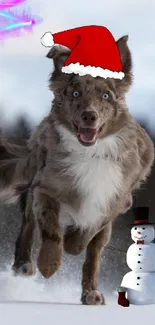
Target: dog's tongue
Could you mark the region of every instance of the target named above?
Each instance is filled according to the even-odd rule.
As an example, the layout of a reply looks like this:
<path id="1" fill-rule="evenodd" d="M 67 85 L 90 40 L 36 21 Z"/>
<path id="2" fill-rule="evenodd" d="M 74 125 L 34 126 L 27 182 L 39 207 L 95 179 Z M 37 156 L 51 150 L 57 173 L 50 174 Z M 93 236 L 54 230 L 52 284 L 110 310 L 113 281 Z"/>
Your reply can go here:
<path id="1" fill-rule="evenodd" d="M 93 139 L 94 141 L 97 133 L 97 130 L 95 129 L 89 128 L 85 128 L 79 127 L 78 130 L 78 134 L 80 138 L 83 142 L 93 142 Z"/>

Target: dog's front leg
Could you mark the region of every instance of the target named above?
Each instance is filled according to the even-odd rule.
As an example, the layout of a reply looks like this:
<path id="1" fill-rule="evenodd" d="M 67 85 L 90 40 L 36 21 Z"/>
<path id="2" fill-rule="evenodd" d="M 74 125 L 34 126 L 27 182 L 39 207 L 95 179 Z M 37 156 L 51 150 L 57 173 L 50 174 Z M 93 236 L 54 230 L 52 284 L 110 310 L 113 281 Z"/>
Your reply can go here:
<path id="1" fill-rule="evenodd" d="M 31 258 L 31 251 L 33 243 L 33 236 L 36 225 L 35 219 L 33 214 L 32 211 L 32 195 L 30 191 L 29 193 L 25 193 L 21 196 L 20 203 L 22 218 L 22 222 L 21 229 L 20 233 L 16 242 L 15 254 L 15 258 L 14 263 L 12 268 L 15 274 L 23 274 L 27 276 L 29 276 L 35 274 L 35 269 L 32 263 Z"/>
<path id="2" fill-rule="evenodd" d="M 39 255 L 37 264 L 39 270 L 45 278 L 49 278 L 51 276 L 57 271 L 61 264 L 62 260 L 63 242 L 63 238 L 60 227 L 59 222 L 59 203 L 55 199 L 50 197 L 43 192 L 42 188 L 38 187 L 34 189 L 33 212 L 38 222 L 41 234 L 42 243 Z"/>
<path id="3" fill-rule="evenodd" d="M 69 226 L 66 231 L 66 233 L 64 236 L 64 249 L 68 254 L 75 255 L 75 256 L 80 254 L 87 246 L 91 240 L 100 229 L 96 230 L 92 228 L 83 230 L 80 229 L 82 228 L 75 229 L 71 226 Z"/>
<path id="4" fill-rule="evenodd" d="M 105 304 L 104 296 L 98 291 L 98 277 L 100 265 L 101 255 L 103 248 L 107 245 L 111 237 L 112 223 L 110 222 L 92 239 L 88 245 L 86 253 L 86 259 L 83 266 L 82 288 L 82 295 L 81 300 L 83 304 L 92 305 L 100 305 Z"/>

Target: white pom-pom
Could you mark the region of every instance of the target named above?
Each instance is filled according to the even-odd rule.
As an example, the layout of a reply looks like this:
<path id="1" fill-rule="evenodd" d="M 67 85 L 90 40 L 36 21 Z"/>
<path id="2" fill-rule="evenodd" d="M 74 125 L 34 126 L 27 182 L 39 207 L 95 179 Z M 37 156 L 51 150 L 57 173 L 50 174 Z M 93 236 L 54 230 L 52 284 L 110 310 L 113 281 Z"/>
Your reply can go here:
<path id="1" fill-rule="evenodd" d="M 46 32 L 41 38 L 41 44 L 46 47 L 51 47 L 55 44 L 54 43 L 53 37 L 51 32 Z"/>

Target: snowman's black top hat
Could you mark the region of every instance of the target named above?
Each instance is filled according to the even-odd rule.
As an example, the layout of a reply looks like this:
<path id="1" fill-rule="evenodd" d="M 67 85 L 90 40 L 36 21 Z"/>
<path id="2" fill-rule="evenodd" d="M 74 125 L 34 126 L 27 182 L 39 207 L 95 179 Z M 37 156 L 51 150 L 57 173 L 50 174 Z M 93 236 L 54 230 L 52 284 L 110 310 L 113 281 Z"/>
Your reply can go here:
<path id="1" fill-rule="evenodd" d="M 149 207 L 143 206 L 145 207 L 137 207 L 133 208 L 134 220 L 134 225 L 141 225 L 145 224 L 146 226 L 146 224 L 151 225 L 151 223 L 149 223 Z"/>

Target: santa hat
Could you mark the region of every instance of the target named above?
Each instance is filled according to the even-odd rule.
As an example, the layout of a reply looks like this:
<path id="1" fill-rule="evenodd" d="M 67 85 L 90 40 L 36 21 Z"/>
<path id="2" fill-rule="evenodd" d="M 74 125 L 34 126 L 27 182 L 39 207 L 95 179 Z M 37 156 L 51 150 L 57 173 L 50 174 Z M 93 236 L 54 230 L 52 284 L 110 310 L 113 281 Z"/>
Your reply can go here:
<path id="1" fill-rule="evenodd" d="M 62 72 L 69 74 L 74 73 L 83 76 L 88 74 L 94 77 L 112 78 L 117 79 L 121 79 L 125 76 L 122 70 L 122 64 L 119 51 L 115 40 L 110 32 L 106 27 L 102 26 L 85 26 L 77 28 L 68 30 L 52 34 L 51 32 L 47 32 L 42 36 L 41 41 L 42 45 L 46 47 L 51 47 L 55 44 L 58 44 L 67 47 L 71 50 L 71 54 L 69 55 L 62 68 Z"/>

